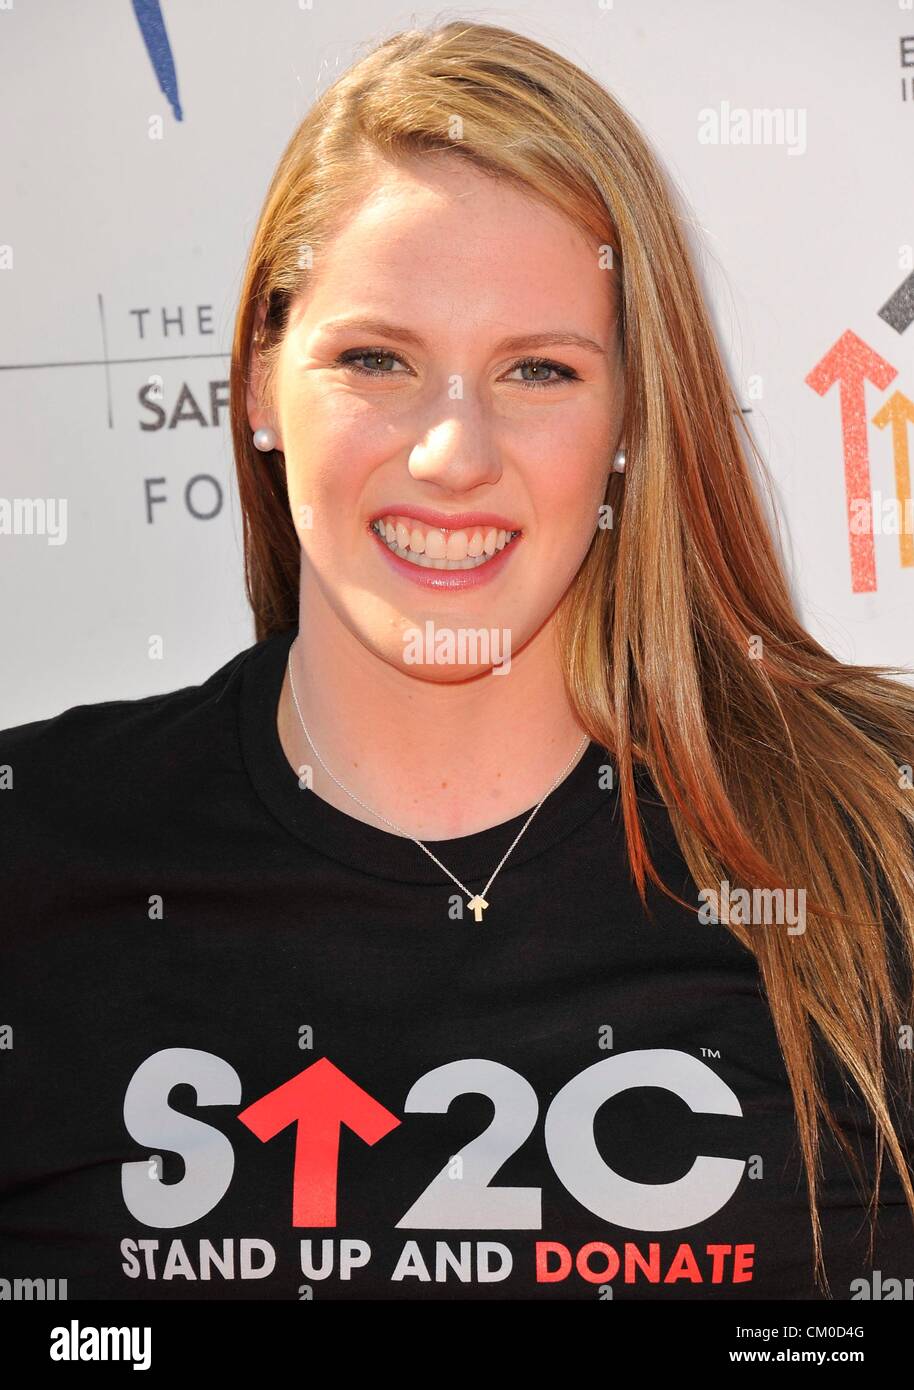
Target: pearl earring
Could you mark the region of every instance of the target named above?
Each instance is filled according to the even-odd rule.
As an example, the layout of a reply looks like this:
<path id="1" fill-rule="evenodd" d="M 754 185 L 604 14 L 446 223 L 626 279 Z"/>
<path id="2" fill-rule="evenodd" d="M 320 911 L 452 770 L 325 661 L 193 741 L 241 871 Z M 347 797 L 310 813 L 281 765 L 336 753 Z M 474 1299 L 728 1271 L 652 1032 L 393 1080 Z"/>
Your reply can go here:
<path id="1" fill-rule="evenodd" d="M 256 448 L 263 452 L 268 452 L 276 448 L 277 440 L 276 435 L 272 428 L 268 427 L 262 427 L 253 432 L 253 442 Z"/>
<path id="2" fill-rule="evenodd" d="M 612 471 L 624 474 L 626 461 L 625 448 L 619 448 L 615 455 L 612 466 Z"/>

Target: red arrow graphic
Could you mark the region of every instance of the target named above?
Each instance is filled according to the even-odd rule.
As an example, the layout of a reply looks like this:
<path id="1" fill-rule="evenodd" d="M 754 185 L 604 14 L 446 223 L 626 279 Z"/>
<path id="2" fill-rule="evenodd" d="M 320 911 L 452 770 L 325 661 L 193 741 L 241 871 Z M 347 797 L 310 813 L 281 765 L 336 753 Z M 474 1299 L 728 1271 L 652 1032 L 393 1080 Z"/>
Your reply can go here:
<path id="1" fill-rule="evenodd" d="M 897 370 L 852 331 L 846 330 L 805 378 L 806 383 L 823 397 L 836 381 L 840 382 L 840 409 L 845 468 L 846 508 L 853 593 L 876 591 L 875 557 L 871 511 L 872 500 L 868 448 L 865 385 L 867 380 L 884 390 L 897 374 Z M 869 526 L 864 530 L 852 524 L 861 509 L 863 503 L 870 517 Z"/>
<path id="2" fill-rule="evenodd" d="M 336 1225 L 340 1126 L 344 1124 L 371 1146 L 402 1122 L 328 1060 L 325 1056 L 256 1101 L 237 1116 L 262 1142 L 270 1139 L 293 1123 L 297 1125 L 294 1166 L 292 1224 L 296 1227 L 331 1227 Z"/>

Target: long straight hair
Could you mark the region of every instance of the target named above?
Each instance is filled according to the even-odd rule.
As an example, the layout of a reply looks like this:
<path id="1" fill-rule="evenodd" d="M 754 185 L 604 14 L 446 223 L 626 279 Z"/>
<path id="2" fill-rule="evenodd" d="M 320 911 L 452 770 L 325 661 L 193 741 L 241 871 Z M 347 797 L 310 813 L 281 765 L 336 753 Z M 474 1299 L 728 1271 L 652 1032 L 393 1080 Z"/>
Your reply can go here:
<path id="1" fill-rule="evenodd" d="M 252 349 L 261 356 L 263 399 L 269 401 L 290 303 L 306 286 L 336 230 L 369 190 L 378 160 L 448 153 L 558 209 L 589 235 L 607 258 L 624 360 L 626 472 L 608 479 L 613 526 L 600 528 L 556 615 L 567 693 L 583 729 L 614 754 L 631 874 L 646 910 L 646 883 L 693 910 L 662 882 L 649 856 L 639 811 L 635 764 L 643 764 L 661 795 L 696 886 L 806 890 L 806 932 L 723 919 L 723 924 L 756 958 L 789 1079 L 807 1182 L 816 1277 L 828 1291 L 818 1211 L 821 1117 L 856 1167 L 857 1157 L 830 1111 L 816 1054 L 822 1040 L 858 1089 L 872 1118 L 874 1217 L 886 1149 L 914 1216 L 914 1189 L 897 1118 L 911 1102 L 911 1050 L 904 1045 L 914 1011 L 914 837 L 910 765 L 914 758 L 914 691 L 900 679 L 904 668 L 846 665 L 815 642 L 794 612 L 777 547 L 751 473 L 771 486 L 727 376 L 681 226 L 682 210 L 643 134 L 610 94 L 580 68 L 531 39 L 496 26 L 459 21 L 397 34 L 364 56 L 321 96 L 295 132 L 277 165 L 251 246 L 236 324 L 231 373 L 231 417 L 243 522 L 247 590 L 259 640 L 298 625 L 300 545 L 289 510 L 282 454 L 254 450 L 245 401 Z"/>

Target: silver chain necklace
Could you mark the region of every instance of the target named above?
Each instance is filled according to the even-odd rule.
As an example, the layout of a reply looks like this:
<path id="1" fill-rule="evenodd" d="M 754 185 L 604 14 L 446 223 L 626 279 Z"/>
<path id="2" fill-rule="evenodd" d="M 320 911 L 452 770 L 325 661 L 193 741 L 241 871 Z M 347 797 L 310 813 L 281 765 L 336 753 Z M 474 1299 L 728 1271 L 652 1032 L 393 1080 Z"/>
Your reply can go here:
<path id="1" fill-rule="evenodd" d="M 540 801 L 533 809 L 511 845 L 500 861 L 481 893 L 473 895 L 465 886 L 422 842 L 376 811 L 342 784 L 326 765 L 309 733 L 301 712 L 296 694 L 292 669 L 292 652 L 298 640 L 297 635 L 289 650 L 288 669 L 292 698 L 306 738 L 324 770 L 337 786 L 361 806 L 398 833 L 410 839 L 451 878 L 468 898 L 467 906 L 474 914 L 476 923 L 481 922 L 483 912 L 488 906 L 485 896 L 499 872 L 547 798 L 570 770 L 589 740 L 586 733 L 571 758 Z"/>

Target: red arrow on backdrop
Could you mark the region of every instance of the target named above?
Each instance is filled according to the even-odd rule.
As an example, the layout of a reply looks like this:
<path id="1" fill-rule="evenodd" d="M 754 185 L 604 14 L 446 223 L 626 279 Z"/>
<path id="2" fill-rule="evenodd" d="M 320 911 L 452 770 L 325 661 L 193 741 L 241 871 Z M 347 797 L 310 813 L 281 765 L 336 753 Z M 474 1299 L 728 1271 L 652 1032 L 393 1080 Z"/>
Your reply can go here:
<path id="1" fill-rule="evenodd" d="M 876 591 L 875 555 L 871 511 L 872 500 L 868 449 L 865 383 L 869 381 L 884 390 L 897 374 L 897 370 L 852 331 L 846 330 L 806 377 L 805 382 L 823 397 L 837 380 L 840 384 L 840 410 L 845 469 L 846 506 L 853 593 Z M 870 519 L 867 529 L 860 529 L 856 522 L 861 503 L 865 504 Z"/>

